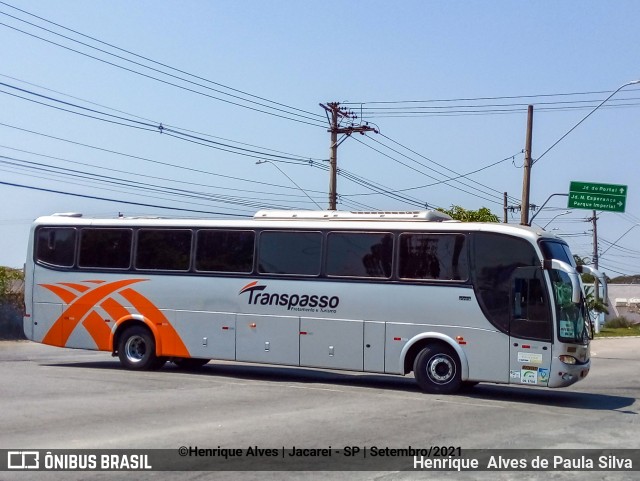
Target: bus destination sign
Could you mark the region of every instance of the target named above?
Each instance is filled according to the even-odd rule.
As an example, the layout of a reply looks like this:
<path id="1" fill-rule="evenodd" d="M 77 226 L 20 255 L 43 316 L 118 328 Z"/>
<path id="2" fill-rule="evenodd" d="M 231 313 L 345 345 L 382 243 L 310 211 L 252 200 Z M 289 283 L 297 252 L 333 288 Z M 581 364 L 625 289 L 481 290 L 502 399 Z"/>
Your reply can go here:
<path id="1" fill-rule="evenodd" d="M 624 212 L 626 204 L 627 186 L 623 185 L 592 183 L 572 181 L 570 184 L 570 189 L 568 201 L 568 208 L 574 208 L 617 212 Z"/>

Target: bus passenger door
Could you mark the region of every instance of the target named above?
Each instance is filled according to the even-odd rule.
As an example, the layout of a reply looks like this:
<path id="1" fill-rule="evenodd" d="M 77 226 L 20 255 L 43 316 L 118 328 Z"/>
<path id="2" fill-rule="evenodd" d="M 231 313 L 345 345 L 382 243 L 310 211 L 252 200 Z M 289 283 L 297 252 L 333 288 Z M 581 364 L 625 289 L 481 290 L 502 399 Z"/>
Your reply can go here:
<path id="1" fill-rule="evenodd" d="M 552 356 L 552 343 L 553 335 L 550 303 L 543 272 L 540 267 L 522 267 L 516 269 L 511 287 L 510 343 L 510 383 L 541 386 L 547 386 L 549 381 L 549 372 Z"/>

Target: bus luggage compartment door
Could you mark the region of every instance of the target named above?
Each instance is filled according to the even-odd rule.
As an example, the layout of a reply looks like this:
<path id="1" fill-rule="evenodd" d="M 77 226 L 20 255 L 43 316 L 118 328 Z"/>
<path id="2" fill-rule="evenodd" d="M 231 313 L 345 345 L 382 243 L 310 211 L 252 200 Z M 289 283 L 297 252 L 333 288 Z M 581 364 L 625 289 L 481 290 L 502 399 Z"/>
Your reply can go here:
<path id="1" fill-rule="evenodd" d="M 300 322 L 299 317 L 290 317 L 238 314 L 236 320 L 236 360 L 241 361 L 263 363 L 293 365 L 299 365 L 299 330 Z"/>
<path id="2" fill-rule="evenodd" d="M 191 357 L 195 357 L 228 360 L 235 360 L 235 314 L 200 311 L 176 311 L 176 316 L 174 327 L 187 346 Z"/>
<path id="3" fill-rule="evenodd" d="M 363 351 L 364 321 L 333 320 L 318 318 L 300 318 L 300 365 L 305 366 L 363 371 Z"/>

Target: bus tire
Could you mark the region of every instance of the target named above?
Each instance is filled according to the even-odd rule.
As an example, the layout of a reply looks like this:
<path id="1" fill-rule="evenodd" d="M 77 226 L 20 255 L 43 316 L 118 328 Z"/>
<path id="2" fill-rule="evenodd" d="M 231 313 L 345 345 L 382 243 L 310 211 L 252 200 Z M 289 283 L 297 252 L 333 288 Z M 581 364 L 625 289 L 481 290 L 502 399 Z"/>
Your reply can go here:
<path id="1" fill-rule="evenodd" d="M 175 358 L 171 361 L 180 369 L 187 370 L 195 370 L 201 368 L 208 363 L 211 359 L 191 358 Z"/>
<path id="2" fill-rule="evenodd" d="M 167 361 L 167 357 L 160 357 L 156 356 L 155 351 L 156 346 L 154 337 L 147 328 L 140 326 L 131 326 L 126 329 L 120 337 L 118 345 L 118 355 L 121 363 L 126 369 L 133 370 L 153 370 L 161 368 Z"/>
<path id="3" fill-rule="evenodd" d="M 415 359 L 414 366 L 414 376 L 419 386 L 424 392 L 432 394 L 450 394 L 459 390 L 462 385 L 460 360 L 455 352 L 448 346 L 441 344 L 430 344 L 420 351 Z"/>
<path id="4" fill-rule="evenodd" d="M 472 389 L 480 383 L 477 381 L 463 381 L 461 386 L 463 390 L 470 390 Z"/>

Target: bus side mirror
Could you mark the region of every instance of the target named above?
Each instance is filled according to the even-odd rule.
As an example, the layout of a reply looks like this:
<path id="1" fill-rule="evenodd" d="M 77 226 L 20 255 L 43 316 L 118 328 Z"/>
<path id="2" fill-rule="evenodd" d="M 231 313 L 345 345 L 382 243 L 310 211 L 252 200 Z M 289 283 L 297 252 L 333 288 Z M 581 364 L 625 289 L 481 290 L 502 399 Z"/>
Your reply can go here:
<path id="1" fill-rule="evenodd" d="M 572 266 L 562 261 L 555 259 L 543 261 L 543 269 L 548 270 L 557 270 L 566 273 L 570 279 L 572 290 L 572 302 L 576 304 L 580 303 L 582 298 L 582 291 L 579 274 Z"/>
<path id="2" fill-rule="evenodd" d="M 576 270 L 580 273 L 586 273 L 591 275 L 598 279 L 600 283 L 603 287 L 603 295 L 602 297 L 605 304 L 607 303 L 608 297 L 608 288 L 605 276 L 599 271 L 590 266 L 584 265 L 580 265 L 582 266 L 578 266 Z M 597 291 L 593 293 L 597 299 L 599 294 Z"/>

